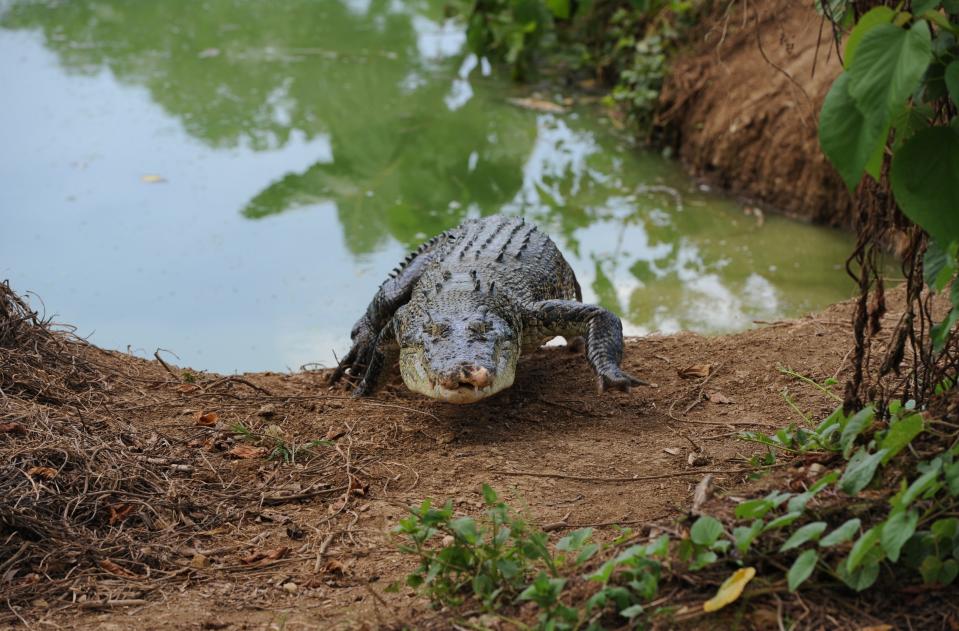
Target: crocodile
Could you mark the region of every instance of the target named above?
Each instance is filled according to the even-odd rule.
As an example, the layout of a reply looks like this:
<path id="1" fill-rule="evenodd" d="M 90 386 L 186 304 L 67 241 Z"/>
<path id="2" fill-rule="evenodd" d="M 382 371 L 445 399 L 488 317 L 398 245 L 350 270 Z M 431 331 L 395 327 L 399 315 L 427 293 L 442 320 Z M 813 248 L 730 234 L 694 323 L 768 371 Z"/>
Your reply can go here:
<path id="1" fill-rule="evenodd" d="M 582 291 L 570 266 L 549 236 L 523 217 L 495 216 L 471 219 L 426 241 L 412 252 L 391 272 L 351 331 L 352 345 L 329 379 L 334 384 L 347 374 L 358 381 L 353 396 L 369 396 L 381 385 L 388 368 L 398 360 L 401 377 L 410 390 L 438 400 L 459 404 L 474 403 L 512 386 L 519 356 L 533 351 L 557 335 L 572 341 L 571 349 L 583 348 L 595 374 L 600 392 L 612 389 L 628 391 L 631 386 L 649 384 L 622 371 L 621 363 L 624 346 L 621 319 L 602 307 L 582 303 Z"/>

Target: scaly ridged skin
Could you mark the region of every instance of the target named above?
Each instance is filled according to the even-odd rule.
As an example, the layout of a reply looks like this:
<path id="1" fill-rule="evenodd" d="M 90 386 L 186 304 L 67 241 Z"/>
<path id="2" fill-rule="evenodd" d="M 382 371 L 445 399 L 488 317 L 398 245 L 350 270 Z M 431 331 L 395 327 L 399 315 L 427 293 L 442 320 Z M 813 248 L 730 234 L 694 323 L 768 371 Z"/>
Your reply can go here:
<path id="1" fill-rule="evenodd" d="M 512 385 L 519 354 L 532 351 L 554 336 L 585 337 L 587 359 L 599 377 L 600 390 L 611 388 L 626 390 L 631 386 L 645 383 L 626 374 L 620 368 L 623 349 L 622 327 L 619 318 L 601 307 L 581 303 L 581 290 L 572 270 L 550 238 L 531 223 L 517 217 L 496 216 L 470 220 L 429 240 L 408 256 L 383 284 L 352 331 L 353 346 L 330 378 L 335 383 L 347 372 L 364 375 L 353 395 L 370 395 L 381 382 L 385 369 L 398 356 L 402 379 L 411 390 L 452 403 L 471 403 Z"/>

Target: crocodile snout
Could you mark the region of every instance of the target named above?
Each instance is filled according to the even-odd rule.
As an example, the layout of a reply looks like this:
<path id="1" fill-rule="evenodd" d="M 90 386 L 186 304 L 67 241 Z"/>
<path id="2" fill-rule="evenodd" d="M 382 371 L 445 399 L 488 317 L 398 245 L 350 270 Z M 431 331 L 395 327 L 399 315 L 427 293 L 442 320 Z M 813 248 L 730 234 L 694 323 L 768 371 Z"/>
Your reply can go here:
<path id="1" fill-rule="evenodd" d="M 489 370 L 484 367 L 471 364 L 464 364 L 456 369 L 448 372 L 440 376 L 437 380 L 438 385 L 448 390 L 456 390 L 461 387 L 484 388 L 492 384 L 492 376 Z"/>

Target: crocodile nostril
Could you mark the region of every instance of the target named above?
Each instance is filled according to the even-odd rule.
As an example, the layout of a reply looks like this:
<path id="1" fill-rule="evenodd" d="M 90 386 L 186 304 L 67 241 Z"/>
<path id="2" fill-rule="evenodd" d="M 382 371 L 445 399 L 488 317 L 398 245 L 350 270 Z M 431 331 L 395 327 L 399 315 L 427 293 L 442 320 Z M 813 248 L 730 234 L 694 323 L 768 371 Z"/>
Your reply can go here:
<path id="1" fill-rule="evenodd" d="M 461 383 L 480 388 L 488 386 L 491 382 L 490 373 L 485 367 L 469 366 L 464 366 L 462 372 Z"/>

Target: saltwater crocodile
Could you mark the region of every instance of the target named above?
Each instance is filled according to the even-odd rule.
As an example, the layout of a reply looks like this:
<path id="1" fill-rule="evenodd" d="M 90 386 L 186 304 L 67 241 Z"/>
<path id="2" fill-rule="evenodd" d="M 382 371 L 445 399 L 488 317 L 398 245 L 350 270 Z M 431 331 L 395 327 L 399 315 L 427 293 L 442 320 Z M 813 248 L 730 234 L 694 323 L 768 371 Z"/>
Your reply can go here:
<path id="1" fill-rule="evenodd" d="M 599 391 L 647 384 L 620 369 L 623 350 L 622 324 L 617 316 L 598 306 L 582 303 L 581 290 L 574 273 L 552 240 L 533 224 L 520 217 L 494 216 L 469 220 L 430 239 L 408 255 L 381 286 L 366 311 L 352 329 L 352 347 L 331 376 L 333 384 L 349 371 L 350 376 L 362 377 L 354 391 L 354 396 L 370 395 L 382 381 L 387 368 L 398 358 L 402 378 L 410 390 L 450 403 L 472 403 L 512 386 L 519 355 L 536 349 L 552 337 L 584 338 L 587 359 L 598 377 Z"/>

